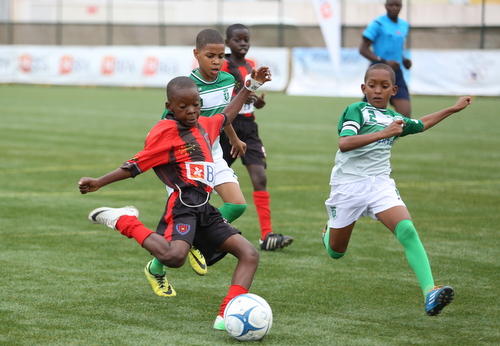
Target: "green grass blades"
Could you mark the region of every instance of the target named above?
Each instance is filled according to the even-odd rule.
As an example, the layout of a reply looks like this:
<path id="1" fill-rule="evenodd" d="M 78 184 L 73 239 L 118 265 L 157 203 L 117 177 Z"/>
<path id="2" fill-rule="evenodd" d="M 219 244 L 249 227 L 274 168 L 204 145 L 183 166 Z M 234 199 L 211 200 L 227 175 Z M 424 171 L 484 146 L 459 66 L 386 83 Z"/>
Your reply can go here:
<path id="1" fill-rule="evenodd" d="M 271 194 L 274 231 L 295 237 L 294 243 L 280 252 L 261 252 L 261 263 L 250 291 L 264 297 L 273 308 L 274 326 L 261 344 L 272 345 L 404 345 L 408 344 L 469 345 L 495 345 L 500 343 L 499 244 L 500 135 L 497 98 L 475 98 L 472 105 L 427 132 L 397 140 L 392 151 L 393 177 L 412 215 L 416 227 L 428 253 L 436 283 L 455 287 L 456 300 L 436 318 L 426 317 L 419 285 L 405 258 L 404 251 L 393 235 L 379 223 L 367 218 L 358 220 L 347 255 L 338 261 L 329 258 L 321 242 L 321 231 L 327 218 L 324 202 L 329 193 L 329 177 L 337 148 L 337 122 L 345 106 L 359 99 L 308 97 L 293 97 L 277 93 L 266 93 L 266 106 L 255 114 L 268 156 L 268 188 Z M 0 266 L 0 345 L 239 345 L 226 333 L 213 330 L 212 325 L 229 284 L 236 261 L 231 255 L 211 268 L 205 277 L 199 277 L 187 266 L 167 270 L 167 277 L 178 293 L 176 298 L 157 298 L 142 271 L 151 256 L 137 244 L 105 226 L 89 224 L 87 214 L 95 207 L 135 205 L 141 212 L 141 221 L 154 230 L 167 198 L 165 189 L 153 172 L 108 186 L 95 193 L 80 196 L 76 182 L 83 176 L 96 177 L 111 171 L 142 148 L 145 136 L 162 114 L 166 97 L 163 89 L 92 88 L 4 85 L 0 87 Z M 233 165 L 249 205 L 246 213 L 233 224 L 257 247 L 260 234 L 248 174 L 239 161 Z M 413 114 L 416 118 L 454 104 L 457 97 L 412 97 Z M 213 195 L 212 204 L 221 206 L 220 197 Z"/>

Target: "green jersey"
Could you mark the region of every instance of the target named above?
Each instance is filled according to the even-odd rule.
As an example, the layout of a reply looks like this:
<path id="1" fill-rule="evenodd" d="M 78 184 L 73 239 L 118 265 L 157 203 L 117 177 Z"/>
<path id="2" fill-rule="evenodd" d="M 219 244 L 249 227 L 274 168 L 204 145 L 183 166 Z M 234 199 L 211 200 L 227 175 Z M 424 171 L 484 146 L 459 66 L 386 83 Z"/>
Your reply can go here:
<path id="1" fill-rule="evenodd" d="M 334 185 L 359 181 L 369 177 L 385 175 L 390 175 L 391 170 L 390 163 L 390 152 L 396 136 L 390 138 L 382 139 L 363 147 L 345 152 L 337 151 L 335 161 L 335 165 L 331 171 L 330 185 Z M 384 129 L 395 120 L 403 120 L 405 123 L 402 134 L 398 136 L 401 137 L 411 134 L 422 132 L 424 125 L 420 120 L 407 118 L 396 112 L 389 109 L 378 109 L 366 102 L 358 102 L 347 107 L 344 111 L 339 121 L 338 128 L 339 137 L 367 134 L 377 132 Z"/>
<path id="2" fill-rule="evenodd" d="M 200 73 L 198 67 L 191 72 L 189 77 L 195 81 L 202 100 L 200 114 L 201 116 L 210 117 L 221 112 L 230 103 L 235 81 L 234 77 L 229 73 L 222 71 L 219 72 L 215 80 L 209 82 L 204 80 Z M 219 138 L 217 138 L 212 147 L 212 154 L 215 161 L 215 157 L 222 158 L 223 152 L 219 142 Z M 166 108 L 161 118 L 164 119 L 168 111 Z"/>

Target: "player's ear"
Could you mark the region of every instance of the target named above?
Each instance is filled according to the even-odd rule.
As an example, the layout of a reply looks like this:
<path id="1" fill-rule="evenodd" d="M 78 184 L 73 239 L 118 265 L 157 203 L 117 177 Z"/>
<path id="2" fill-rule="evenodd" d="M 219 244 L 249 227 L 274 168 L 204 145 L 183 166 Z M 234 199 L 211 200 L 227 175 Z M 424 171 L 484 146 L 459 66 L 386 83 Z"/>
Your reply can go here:
<path id="1" fill-rule="evenodd" d="M 390 96 L 395 96 L 398 90 L 398 86 L 396 85 L 394 85 L 392 91 L 392 95 Z"/>
<path id="2" fill-rule="evenodd" d="M 173 112 L 170 106 L 170 102 L 167 101 L 165 104 L 166 109 L 170 112 Z"/>
<path id="3" fill-rule="evenodd" d="M 197 48 L 193 49 L 193 54 L 196 59 L 199 60 L 199 53 L 197 49 L 195 49 Z"/>
<path id="4" fill-rule="evenodd" d="M 361 84 L 361 89 L 363 94 L 365 94 L 366 89 L 366 85 L 365 84 Z"/>

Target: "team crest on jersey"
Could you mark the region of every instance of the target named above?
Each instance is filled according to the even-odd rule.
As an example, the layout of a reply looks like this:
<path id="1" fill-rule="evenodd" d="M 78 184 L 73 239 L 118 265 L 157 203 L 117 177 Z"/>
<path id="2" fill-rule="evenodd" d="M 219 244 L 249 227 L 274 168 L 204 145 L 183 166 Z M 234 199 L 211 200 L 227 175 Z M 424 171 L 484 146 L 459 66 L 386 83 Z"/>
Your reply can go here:
<path id="1" fill-rule="evenodd" d="M 190 225 L 186 224 L 177 224 L 176 227 L 177 232 L 183 235 L 187 234 L 190 230 Z"/>
<path id="2" fill-rule="evenodd" d="M 333 220 L 337 219 L 338 216 L 337 213 L 336 207 L 330 207 L 331 211 L 331 216 Z"/>
<path id="3" fill-rule="evenodd" d="M 225 103 L 226 101 L 227 103 L 230 99 L 229 89 L 228 91 L 228 89 L 224 89 L 223 95 Z"/>
<path id="4" fill-rule="evenodd" d="M 196 145 L 191 143 L 188 143 L 184 145 L 179 149 L 177 150 L 183 153 L 191 154 L 192 153 L 196 150 Z"/>
<path id="5" fill-rule="evenodd" d="M 214 186 L 215 172 L 215 168 L 214 163 L 208 162 L 185 162 L 186 167 L 187 177 L 192 180 L 199 181 L 213 188 Z"/>

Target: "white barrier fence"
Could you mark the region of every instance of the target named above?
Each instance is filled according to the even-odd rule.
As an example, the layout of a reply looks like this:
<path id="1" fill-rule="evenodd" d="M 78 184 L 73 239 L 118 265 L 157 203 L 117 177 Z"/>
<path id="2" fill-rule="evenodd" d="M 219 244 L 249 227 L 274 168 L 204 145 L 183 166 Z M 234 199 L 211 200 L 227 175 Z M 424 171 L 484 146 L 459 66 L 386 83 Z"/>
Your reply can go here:
<path id="1" fill-rule="evenodd" d="M 0 83 L 52 84 L 57 85 L 86 85 L 144 87 L 165 87 L 169 80 L 180 75 L 187 75 L 197 64 L 191 47 L 123 46 L 43 46 L 15 45 L 13 46 L 0 46 Z M 336 97 L 357 97 L 361 95 L 360 88 L 368 62 L 353 48 L 342 48 L 339 71 L 334 71 L 326 48 L 274 48 L 252 47 L 247 57 L 256 61 L 257 65 L 271 67 L 273 81 L 264 85 L 263 90 L 274 91 L 285 91 L 291 95 L 327 96 Z M 405 72 L 411 94 L 436 95 L 457 95 L 500 96 L 500 50 L 433 51 L 420 50 L 411 50 L 412 70 Z"/>

